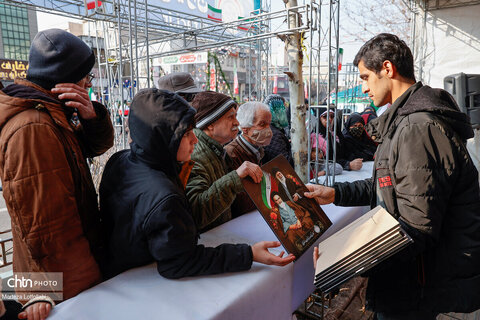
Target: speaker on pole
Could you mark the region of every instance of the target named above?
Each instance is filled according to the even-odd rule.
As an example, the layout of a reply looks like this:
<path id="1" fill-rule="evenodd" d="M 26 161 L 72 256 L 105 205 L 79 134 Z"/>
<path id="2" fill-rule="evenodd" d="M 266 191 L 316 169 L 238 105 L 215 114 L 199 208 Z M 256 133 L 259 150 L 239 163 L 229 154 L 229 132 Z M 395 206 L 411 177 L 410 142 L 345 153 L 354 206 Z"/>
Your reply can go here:
<path id="1" fill-rule="evenodd" d="M 480 74 L 474 74 L 456 73 L 458 74 L 449 75 L 444 78 L 444 89 L 453 95 L 461 111 L 469 115 L 473 128 L 480 128 Z"/>

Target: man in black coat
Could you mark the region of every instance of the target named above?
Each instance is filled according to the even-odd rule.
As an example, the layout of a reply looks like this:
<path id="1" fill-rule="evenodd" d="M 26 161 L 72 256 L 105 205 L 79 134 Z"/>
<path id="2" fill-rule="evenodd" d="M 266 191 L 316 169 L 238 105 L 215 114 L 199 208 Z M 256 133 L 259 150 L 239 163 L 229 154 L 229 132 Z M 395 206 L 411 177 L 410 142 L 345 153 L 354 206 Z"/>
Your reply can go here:
<path id="1" fill-rule="evenodd" d="M 345 183 L 336 183 L 333 188 L 318 186 L 309 186 L 310 192 L 306 196 L 313 197 L 321 204 L 332 203 L 344 206 L 362 205 L 381 206 L 397 219 L 403 228 L 413 239 L 415 243 L 368 271 L 367 308 L 376 311 L 378 319 L 435 319 L 439 312 L 472 312 L 480 308 L 480 207 L 480 195 L 477 171 L 465 147 L 466 140 L 474 135 L 467 115 L 460 112 L 453 98 L 444 90 L 431 88 L 415 81 L 412 54 L 405 42 L 390 34 L 380 34 L 363 45 L 353 62 L 358 66 L 363 84 L 363 91 L 369 95 L 376 106 L 392 103 L 388 110 L 379 117 L 368 124 L 367 130 L 371 138 L 378 143 L 372 179 Z M 316 249 L 314 256 L 315 262 L 319 255 Z"/>
<path id="2" fill-rule="evenodd" d="M 164 90 L 146 89 L 137 93 L 132 102 L 130 113 L 131 142 L 130 149 L 115 153 L 106 164 L 100 187 L 101 214 L 106 228 L 107 248 L 108 254 L 102 267 L 105 277 L 112 277 L 126 270 L 156 261 L 158 273 L 167 278 L 177 278 L 249 270 L 253 261 L 266 264 L 285 265 L 294 260 L 293 254 L 282 258 L 283 253 L 277 256 L 269 252 L 268 248 L 281 246 L 279 242 L 260 242 L 251 246 L 246 244 L 222 244 L 214 248 L 198 244 L 199 232 L 193 220 L 191 208 L 185 194 L 185 185 L 193 165 L 191 155 L 198 140 L 193 132 L 195 111 L 187 102 L 176 94 Z"/>

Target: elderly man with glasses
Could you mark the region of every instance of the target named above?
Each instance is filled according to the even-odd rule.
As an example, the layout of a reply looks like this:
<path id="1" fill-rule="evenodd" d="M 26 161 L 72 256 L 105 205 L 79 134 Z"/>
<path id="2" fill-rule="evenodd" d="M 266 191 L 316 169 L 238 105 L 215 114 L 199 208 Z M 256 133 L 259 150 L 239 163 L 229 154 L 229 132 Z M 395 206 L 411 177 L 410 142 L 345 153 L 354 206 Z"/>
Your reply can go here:
<path id="1" fill-rule="evenodd" d="M 32 42 L 29 57 L 29 67 L 26 80 L 18 79 L 0 92 L 0 175 L 4 190 L 3 195 L 11 218 L 14 248 L 13 272 L 61 272 L 63 276 L 63 299 L 67 299 L 100 282 L 102 278 L 98 264 L 100 259 L 104 257 L 101 222 L 98 208 L 97 195 L 86 159 L 103 154 L 113 145 L 113 128 L 106 107 L 90 100 L 87 89 L 91 87 L 92 74 L 90 73 L 95 62 L 94 52 L 81 39 L 61 29 L 50 29 L 38 33 Z M 74 114 L 78 114 L 78 123 L 74 119 Z"/>

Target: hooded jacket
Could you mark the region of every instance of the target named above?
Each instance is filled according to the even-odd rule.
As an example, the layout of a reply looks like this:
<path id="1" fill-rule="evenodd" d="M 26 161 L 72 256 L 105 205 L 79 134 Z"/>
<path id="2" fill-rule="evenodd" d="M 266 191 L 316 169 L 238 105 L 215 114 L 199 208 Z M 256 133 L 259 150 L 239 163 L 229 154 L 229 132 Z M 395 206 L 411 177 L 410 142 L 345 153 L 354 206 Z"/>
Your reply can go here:
<path id="1" fill-rule="evenodd" d="M 11 218 L 13 239 L 13 272 L 63 272 L 63 298 L 67 299 L 92 286 L 101 280 L 99 268 L 94 258 L 101 259 L 103 245 L 98 208 L 97 197 L 86 158 L 100 155 L 113 145 L 113 128 L 106 110 L 101 104 L 93 103 L 98 118 L 82 121 L 79 127 L 73 126 L 67 118 L 68 110 L 48 91 L 28 81 L 16 79 L 15 84 L 6 87 L 0 95 L 0 174 L 4 190 L 3 194 Z"/>
<path id="2" fill-rule="evenodd" d="M 383 115 L 369 123 L 368 130 L 373 140 L 379 143 L 375 158 L 373 178 L 362 181 L 335 184 L 335 205 L 380 205 L 396 218 L 413 239 L 414 243 L 368 272 L 367 307 L 376 311 L 390 312 L 422 309 L 435 312 L 472 312 L 480 308 L 480 219 L 480 195 L 477 172 L 465 147 L 465 141 L 474 135 L 467 116 L 459 111 L 453 99 L 446 91 L 432 88 L 416 83 L 394 102 Z"/>
<path id="3" fill-rule="evenodd" d="M 360 158 L 364 161 L 372 161 L 377 147 L 374 142 L 370 139 L 365 131 L 363 131 L 362 135 L 358 138 L 351 135 L 349 129 L 350 127 L 359 122 L 365 125 L 364 119 L 357 113 L 352 113 L 349 117 L 345 123 L 345 127 L 342 133 L 342 142 L 341 140 L 342 149 L 345 150 L 344 155 L 347 160 L 351 161 L 357 158 Z"/>
<path id="4" fill-rule="evenodd" d="M 194 123 L 195 110 L 177 95 L 163 90 L 147 89 L 138 93 L 133 100 L 130 111 L 129 122 L 132 141 L 131 149 L 118 152 L 109 159 L 104 171 L 100 188 L 101 213 L 107 227 L 108 247 L 107 263 L 103 266 L 106 276 L 111 277 L 128 269 L 144 265 L 156 261 L 158 273 L 167 278 L 179 278 L 188 276 L 203 275 L 246 270 L 250 268 L 252 263 L 252 252 L 250 246 L 243 244 L 223 244 L 215 248 L 208 248 L 198 244 L 199 234 L 192 217 L 192 212 L 179 176 L 181 167 L 175 159 L 183 135 Z"/>

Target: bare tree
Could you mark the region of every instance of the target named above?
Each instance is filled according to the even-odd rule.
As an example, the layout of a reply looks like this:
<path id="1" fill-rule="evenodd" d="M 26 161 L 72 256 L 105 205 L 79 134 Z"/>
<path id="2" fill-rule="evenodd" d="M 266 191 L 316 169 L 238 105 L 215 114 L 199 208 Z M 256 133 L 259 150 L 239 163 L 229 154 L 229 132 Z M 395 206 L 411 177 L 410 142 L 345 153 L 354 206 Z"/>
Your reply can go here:
<path id="1" fill-rule="evenodd" d="M 410 27 L 411 13 L 409 0 L 345 0 L 341 2 L 342 10 L 341 31 L 346 34 L 350 41 L 355 42 L 365 42 L 374 36 L 379 33 L 386 32 L 395 34 L 408 43 L 410 43 L 410 36 L 411 38 Z"/>
<path id="2" fill-rule="evenodd" d="M 285 72 L 289 78 L 290 105 L 291 117 L 291 137 L 292 153 L 294 160 L 295 170 L 302 181 L 308 182 L 308 163 L 307 136 L 305 122 L 306 108 L 304 98 L 304 88 L 302 71 L 303 59 L 303 54 L 301 44 L 301 40 L 302 36 L 301 32 L 295 31 L 290 34 L 280 37 L 284 42 L 288 60 L 289 71 Z M 302 22 L 299 14 L 295 10 L 291 10 L 287 21 L 289 29 L 298 28 Z M 293 8 L 297 6 L 297 0 L 283 0 L 285 4 L 286 8 Z"/>

